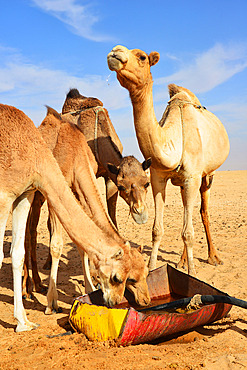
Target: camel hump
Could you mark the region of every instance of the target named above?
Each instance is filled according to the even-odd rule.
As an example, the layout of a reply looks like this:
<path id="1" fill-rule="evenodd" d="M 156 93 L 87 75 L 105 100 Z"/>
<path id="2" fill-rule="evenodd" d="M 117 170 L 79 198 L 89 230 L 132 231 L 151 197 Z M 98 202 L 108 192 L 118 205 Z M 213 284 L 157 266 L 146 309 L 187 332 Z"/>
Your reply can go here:
<path id="1" fill-rule="evenodd" d="M 195 95 L 195 94 L 190 91 L 189 89 L 179 86 L 175 84 L 169 84 L 168 87 L 170 98 L 173 98 L 176 94 L 176 98 L 183 100 L 187 99 L 188 100 L 197 105 L 201 105 L 200 101 L 199 100 Z"/>
<path id="2" fill-rule="evenodd" d="M 47 112 L 46 117 L 50 115 L 52 115 L 57 118 L 57 119 L 62 120 L 61 115 L 54 109 L 47 105 L 46 104 Z"/>
<path id="3" fill-rule="evenodd" d="M 70 90 L 66 96 L 66 98 L 70 99 L 71 97 L 71 99 L 80 98 L 84 99 L 86 97 L 82 95 L 81 95 L 78 90 L 79 89 L 74 88 L 70 89 Z"/>
<path id="4" fill-rule="evenodd" d="M 62 110 L 62 114 L 71 113 L 69 112 L 83 110 L 90 108 L 92 108 L 98 106 L 103 106 L 103 104 L 99 99 L 92 97 L 88 97 L 81 95 L 78 89 L 72 88 L 74 89 L 70 89 L 70 90 L 66 96 L 66 99 L 63 106 Z"/>

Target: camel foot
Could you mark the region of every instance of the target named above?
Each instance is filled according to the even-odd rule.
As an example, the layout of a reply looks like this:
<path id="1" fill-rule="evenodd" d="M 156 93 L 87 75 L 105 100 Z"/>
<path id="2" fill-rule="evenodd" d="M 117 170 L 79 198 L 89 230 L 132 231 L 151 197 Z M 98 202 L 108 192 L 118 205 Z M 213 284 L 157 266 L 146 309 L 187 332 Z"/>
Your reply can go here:
<path id="1" fill-rule="evenodd" d="M 223 265 L 223 261 L 219 258 L 216 256 L 212 256 L 214 257 L 209 257 L 207 261 L 208 261 L 208 263 L 214 266 Z"/>
<path id="2" fill-rule="evenodd" d="M 25 324 L 21 324 L 19 323 L 16 328 L 16 332 L 18 332 L 29 331 L 37 329 L 39 326 L 39 324 L 33 323 L 29 321 L 28 320 Z"/>
<path id="3" fill-rule="evenodd" d="M 188 271 L 188 275 L 193 276 L 191 277 L 196 277 L 196 272 L 194 268 L 193 268 Z"/>
<path id="4" fill-rule="evenodd" d="M 178 269 L 186 270 L 187 272 L 188 266 L 187 264 L 186 261 L 181 259 L 178 263 L 177 266 Z"/>
<path id="5" fill-rule="evenodd" d="M 32 293 L 23 293 L 22 298 L 25 300 L 34 300 L 34 297 Z"/>
<path id="6" fill-rule="evenodd" d="M 45 313 L 46 315 L 50 315 L 60 313 L 64 312 L 63 311 L 61 307 L 56 308 L 56 309 L 54 308 L 46 307 Z"/>
<path id="7" fill-rule="evenodd" d="M 48 289 L 48 288 L 40 283 L 36 285 L 35 286 L 35 291 L 39 293 L 43 293 L 46 294 Z"/>

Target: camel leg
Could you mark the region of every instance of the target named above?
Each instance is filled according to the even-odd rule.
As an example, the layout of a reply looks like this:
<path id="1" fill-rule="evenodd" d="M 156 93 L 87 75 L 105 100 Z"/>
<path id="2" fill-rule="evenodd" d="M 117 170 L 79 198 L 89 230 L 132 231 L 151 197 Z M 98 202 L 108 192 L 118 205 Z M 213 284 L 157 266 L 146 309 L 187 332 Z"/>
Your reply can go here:
<path id="1" fill-rule="evenodd" d="M 43 266 L 43 269 L 48 270 L 52 269 L 51 268 L 52 262 L 52 258 L 50 248 L 49 249 L 49 250 L 46 261 Z M 51 239 L 52 230 L 51 232 L 51 225 L 50 214 L 47 221 L 47 226 L 49 233 Z"/>
<path id="2" fill-rule="evenodd" d="M 167 181 L 167 179 L 163 179 L 158 176 L 155 170 L 151 168 L 151 181 L 154 200 L 155 208 L 155 217 L 152 232 L 152 250 L 150 259 L 149 264 L 149 269 L 152 270 L 156 268 L 157 259 L 158 255 L 158 250 L 164 233 L 163 218 L 164 210 L 165 196 Z"/>
<path id="3" fill-rule="evenodd" d="M 93 284 L 90 273 L 88 255 L 83 251 L 79 248 L 78 249 L 81 259 L 82 263 L 82 267 L 83 271 L 85 288 L 85 293 L 88 294 L 96 290 L 96 289 Z"/>
<path id="4" fill-rule="evenodd" d="M 31 247 L 30 228 L 30 219 L 31 211 L 29 211 L 29 213 L 26 226 L 25 239 L 25 254 L 23 270 L 24 268 L 24 274 L 22 282 L 22 295 L 23 299 L 30 298 L 32 297 L 32 283 L 31 278 L 29 274 L 29 256 Z"/>
<path id="5" fill-rule="evenodd" d="M 58 301 L 58 295 L 56 287 L 57 281 L 57 274 L 59 265 L 59 261 L 62 251 L 63 246 L 62 233 L 62 226 L 60 222 L 54 212 L 49 208 L 49 213 L 51 229 L 50 242 L 50 251 L 52 259 L 52 262 L 50 276 L 49 286 L 47 294 L 47 306 L 44 314 L 52 314 L 54 311 L 59 312 Z"/>
<path id="6" fill-rule="evenodd" d="M 201 198 L 201 207 L 200 212 L 206 235 L 207 242 L 208 248 L 208 263 L 216 266 L 223 263 L 218 256 L 217 253 L 216 249 L 213 244 L 211 235 L 210 230 L 210 222 L 209 207 L 210 189 L 212 182 L 212 177 L 208 179 L 208 176 L 206 176 L 202 178 L 202 183 L 200 188 Z"/>
<path id="7" fill-rule="evenodd" d="M 11 253 L 13 274 L 14 288 L 14 316 L 17 320 L 17 326 L 16 331 L 18 332 L 31 330 L 36 328 L 37 324 L 32 323 L 27 319 L 22 300 L 22 274 L 24 258 L 25 251 L 24 247 L 24 243 L 26 226 L 27 219 L 29 211 L 34 195 L 33 192 L 24 194 L 15 201 L 13 205 L 13 214 L 12 237 Z"/>
<path id="8" fill-rule="evenodd" d="M 11 208 L 12 204 L 12 200 L 10 199 L 6 203 L 6 198 L 5 198 L 3 193 L 2 192 L 3 197 L 2 199 L 0 198 L 0 241 L 0 268 L 2 267 L 3 257 L 4 259 L 3 245 L 5 230 L 8 218 Z"/>
<path id="9" fill-rule="evenodd" d="M 31 254 L 32 277 L 34 284 L 36 292 L 42 292 L 46 291 L 46 287 L 43 286 L 38 272 L 36 251 L 37 245 L 37 228 L 39 220 L 41 208 L 45 200 L 44 196 L 38 191 L 36 191 L 34 197 L 29 214 L 26 228 L 25 247 L 26 251 L 24 265 L 23 291 L 22 295 L 28 295 L 32 293 L 31 284 L 28 268 L 29 258 L 29 250 Z"/>
<path id="10" fill-rule="evenodd" d="M 183 224 L 182 237 L 184 244 L 184 250 L 181 258 L 178 264 L 178 268 L 184 268 L 188 265 L 188 274 L 192 275 L 196 275 L 195 270 L 193 258 L 194 229 L 192 219 L 194 206 L 199 188 L 201 179 L 199 178 L 194 178 L 187 182 L 183 188 L 181 186 L 181 193 L 184 209 Z"/>
<path id="11" fill-rule="evenodd" d="M 112 180 L 108 178 L 109 179 L 105 179 L 106 189 L 106 197 L 108 212 L 110 217 L 116 228 L 117 228 L 116 213 L 116 207 L 118 195 L 118 190 L 116 186 Z"/>

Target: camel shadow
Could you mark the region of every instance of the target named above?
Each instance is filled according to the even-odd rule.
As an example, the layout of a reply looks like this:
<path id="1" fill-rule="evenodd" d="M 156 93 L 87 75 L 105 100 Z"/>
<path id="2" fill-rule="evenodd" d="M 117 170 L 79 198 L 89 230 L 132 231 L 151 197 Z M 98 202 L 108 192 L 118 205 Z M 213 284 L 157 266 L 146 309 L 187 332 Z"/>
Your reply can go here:
<path id="1" fill-rule="evenodd" d="M 13 329 L 13 331 L 16 327 L 16 325 L 11 324 L 0 319 L 0 326 L 1 326 L 6 329 Z"/>
<path id="2" fill-rule="evenodd" d="M 207 259 L 199 258 L 201 257 L 197 258 L 199 257 L 195 258 L 201 263 L 203 263 L 208 264 L 208 260 Z"/>
<path id="3" fill-rule="evenodd" d="M 160 255 L 160 253 L 163 253 L 167 255 L 174 256 L 180 256 L 179 253 L 173 251 L 169 252 L 170 251 L 166 251 L 163 249 L 159 248 L 159 253 L 157 259 L 159 261 L 160 261 L 165 264 L 166 263 L 173 265 L 176 267 L 178 262 L 177 262 L 172 259 L 165 258 Z M 151 255 L 152 247 L 146 246 L 145 244 L 144 249 L 144 253 L 148 256 L 150 257 Z"/>

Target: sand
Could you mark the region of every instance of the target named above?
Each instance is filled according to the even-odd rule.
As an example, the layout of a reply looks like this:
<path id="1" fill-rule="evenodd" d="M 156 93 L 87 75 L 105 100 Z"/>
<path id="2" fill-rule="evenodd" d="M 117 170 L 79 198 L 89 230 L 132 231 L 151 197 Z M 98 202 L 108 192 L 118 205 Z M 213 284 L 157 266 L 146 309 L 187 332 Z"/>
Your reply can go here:
<path id="1" fill-rule="evenodd" d="M 247 368 L 247 311 L 234 306 L 227 317 L 210 325 L 197 328 L 169 341 L 164 340 L 157 344 L 144 344 L 126 347 L 117 347 L 112 343 L 103 343 L 89 342 L 83 334 L 73 333 L 69 335 L 56 336 L 69 332 L 68 315 L 74 298 L 84 293 L 83 280 L 79 255 L 75 246 L 64 231 L 64 247 L 58 274 L 59 305 L 64 309 L 62 313 L 49 316 L 44 315 L 46 303 L 45 295 L 34 292 L 34 300 L 26 300 L 24 303 L 29 320 L 40 324 L 39 329 L 29 332 L 15 333 L 16 322 L 13 316 L 13 284 L 10 253 L 11 238 L 11 216 L 7 224 L 4 241 L 4 252 L 5 256 L 0 274 L 0 369 L 56 369 L 60 368 L 73 369 L 83 368 L 90 369 L 170 369 L 242 369 Z M 200 206 L 199 197 L 194 211 L 194 223 L 195 235 L 194 258 L 198 278 L 237 298 L 247 300 L 247 171 L 217 171 L 212 188 L 210 201 L 211 229 L 214 243 L 224 264 L 217 267 L 207 264 L 207 246 L 199 211 Z M 181 234 L 183 209 L 179 189 L 169 183 L 164 218 L 165 233 L 159 253 L 158 266 L 168 263 L 175 267 L 183 250 Z M 154 215 L 152 195 L 149 188 L 148 195 L 149 219 L 147 224 L 139 226 L 129 216 L 128 208 L 123 200 L 119 198 L 117 219 L 121 235 L 136 245 L 144 244 L 144 253 L 150 255 L 151 245 L 151 233 Z M 47 207 L 44 205 L 38 229 L 38 263 L 43 283 L 48 286 L 49 272 L 42 268 L 48 252 Z M 102 196 L 104 196 L 103 182 L 98 180 Z"/>

